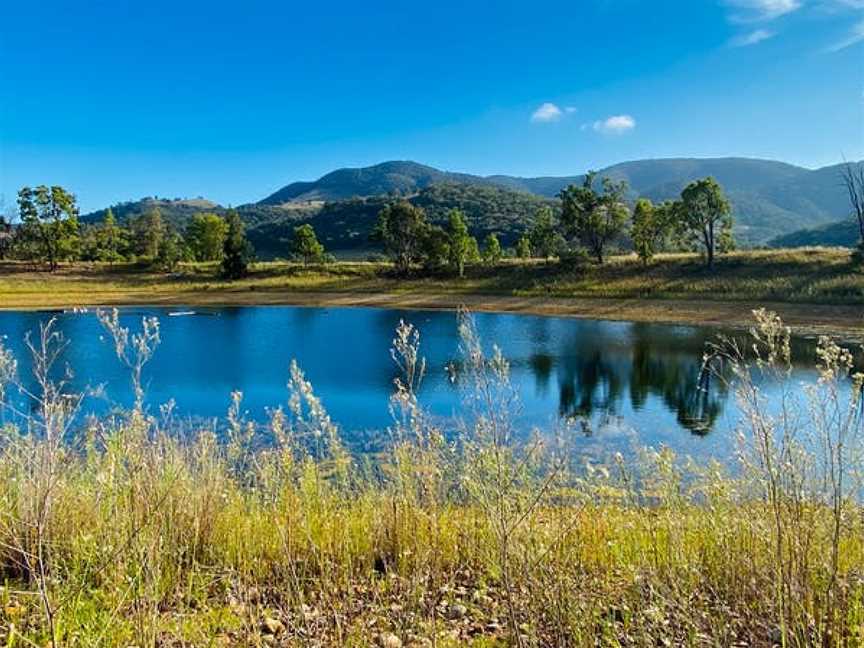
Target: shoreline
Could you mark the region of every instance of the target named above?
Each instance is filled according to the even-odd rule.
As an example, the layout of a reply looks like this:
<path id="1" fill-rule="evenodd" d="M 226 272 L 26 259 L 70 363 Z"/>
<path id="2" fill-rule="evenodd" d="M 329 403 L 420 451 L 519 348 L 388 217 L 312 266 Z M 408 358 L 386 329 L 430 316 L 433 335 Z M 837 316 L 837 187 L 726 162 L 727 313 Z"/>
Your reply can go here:
<path id="1" fill-rule="evenodd" d="M 393 308 L 411 310 L 455 310 L 463 306 L 473 311 L 554 316 L 615 321 L 650 322 L 674 325 L 708 326 L 746 328 L 752 324 L 751 310 L 763 307 L 778 313 L 796 335 L 811 336 L 827 334 L 849 341 L 864 342 L 864 307 L 824 304 L 676 299 L 556 297 L 517 296 L 500 294 L 424 292 L 265 290 L 220 290 L 216 291 L 180 291 L 157 294 L 150 292 L 126 292 L 120 297 L 108 290 L 49 297 L 35 293 L 2 296 L 1 310 L 47 310 L 76 307 L 168 306 L 213 307 L 252 306 L 349 307 Z"/>

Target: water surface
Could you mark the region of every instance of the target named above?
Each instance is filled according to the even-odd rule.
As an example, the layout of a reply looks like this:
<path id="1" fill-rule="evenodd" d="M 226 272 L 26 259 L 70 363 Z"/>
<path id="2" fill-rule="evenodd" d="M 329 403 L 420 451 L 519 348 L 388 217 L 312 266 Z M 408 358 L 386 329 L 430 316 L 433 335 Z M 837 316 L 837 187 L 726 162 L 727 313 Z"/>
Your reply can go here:
<path id="1" fill-rule="evenodd" d="M 122 308 L 121 321 L 135 330 L 143 316 L 158 316 L 161 323 L 162 343 L 146 370 L 147 401 L 152 410 L 173 398 L 180 417 L 224 417 L 232 391 L 242 391 L 248 416 L 264 421 L 267 409 L 285 403 L 289 362 L 296 358 L 333 418 L 352 440 L 361 440 L 391 424 L 388 401 L 397 372 L 389 352 L 394 331 L 401 319 L 416 325 L 421 333 L 421 350 L 427 361 L 427 374 L 420 392 L 422 403 L 435 415 L 447 419 L 460 414 L 460 391 L 445 367 L 460 360 L 456 313 L 367 308 L 264 307 L 196 308 L 192 315 L 170 316 L 180 308 Z M 545 431 L 565 429 L 586 452 L 623 448 L 633 445 L 667 445 L 685 454 L 730 458 L 737 415 L 734 401 L 721 381 L 701 371 L 705 345 L 723 331 L 711 328 L 522 315 L 475 313 L 476 328 L 486 346 L 499 345 L 511 364 L 513 382 L 521 396 L 519 426 L 526 433 L 535 426 Z M 62 360 L 74 371 L 73 389 L 104 384 L 105 398 L 87 400 L 86 409 L 102 413 L 110 404 L 128 406 L 132 400 L 127 371 L 118 361 L 94 313 L 0 312 L 0 334 L 22 363 L 20 373 L 25 379 L 30 371 L 23 337 L 51 317 L 57 317 L 57 327 L 69 342 Z M 812 378 L 812 344 L 801 340 L 794 349 L 803 362 L 795 367 L 795 380 Z M 769 392 L 777 386 L 765 384 Z"/>

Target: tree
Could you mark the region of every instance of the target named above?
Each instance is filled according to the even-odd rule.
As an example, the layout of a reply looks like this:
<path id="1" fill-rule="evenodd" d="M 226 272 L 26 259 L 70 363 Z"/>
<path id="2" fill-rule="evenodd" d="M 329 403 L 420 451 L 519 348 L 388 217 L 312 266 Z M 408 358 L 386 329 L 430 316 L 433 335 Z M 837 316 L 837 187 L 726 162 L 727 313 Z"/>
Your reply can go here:
<path id="1" fill-rule="evenodd" d="M 632 215 L 632 222 L 631 235 L 636 253 L 646 266 L 656 252 L 654 230 L 654 207 L 652 202 L 645 198 L 639 198 L 636 203 Z"/>
<path id="2" fill-rule="evenodd" d="M 0 260 L 5 260 L 12 248 L 13 240 L 13 232 L 11 223 L 2 215 L 0 215 Z"/>
<path id="3" fill-rule="evenodd" d="M 95 246 L 94 255 L 96 260 L 106 262 L 112 264 L 123 259 L 123 255 L 121 251 L 127 244 L 127 234 L 126 230 L 118 225 L 112 209 L 108 208 L 102 223 L 97 229 L 95 233 Z"/>
<path id="4" fill-rule="evenodd" d="M 733 243 L 731 207 L 723 192 L 722 188 L 712 176 L 692 182 L 682 191 L 679 214 L 679 222 L 686 240 L 704 249 L 707 266 L 713 267 L 716 251 L 724 251 L 731 248 Z"/>
<path id="5" fill-rule="evenodd" d="M 228 228 L 223 247 L 223 254 L 221 268 L 221 273 L 224 278 L 231 280 L 242 278 L 248 273 L 248 267 L 254 253 L 252 246 L 246 238 L 244 225 L 239 215 L 235 210 L 230 210 L 226 217 Z"/>
<path id="6" fill-rule="evenodd" d="M 200 213 L 194 215 L 186 228 L 185 241 L 194 260 L 204 262 L 221 260 L 223 252 L 224 244 L 228 229 L 225 219 L 215 213 Z"/>
<path id="7" fill-rule="evenodd" d="M 531 248 L 537 256 L 543 258 L 547 261 L 556 253 L 556 232 L 553 220 L 553 212 L 547 205 L 537 210 L 534 222 L 528 233 Z"/>
<path id="8" fill-rule="evenodd" d="M 35 188 L 23 187 L 18 194 L 19 215 L 21 222 L 21 238 L 27 255 L 33 259 L 47 262 L 51 271 L 55 271 L 60 260 L 74 258 L 77 253 L 80 240 L 79 236 L 78 211 L 75 196 L 59 186 L 48 187 L 43 185 Z"/>
<path id="9" fill-rule="evenodd" d="M 602 193 L 595 189 L 596 172 L 590 170 L 581 186 L 571 185 L 558 193 L 562 203 L 561 221 L 565 232 L 570 238 L 575 239 L 589 251 L 601 265 L 604 260 L 605 247 L 624 230 L 629 213 L 624 198 L 626 191 L 626 182 L 615 182 L 609 178 L 602 178 Z"/>
<path id="10" fill-rule="evenodd" d="M 524 259 L 529 259 L 532 255 L 531 243 L 529 239 L 525 234 L 518 239 L 516 246 L 516 253 L 519 258 Z"/>
<path id="11" fill-rule="evenodd" d="M 166 234 L 166 230 L 158 207 L 153 207 L 136 219 L 133 224 L 133 228 L 135 243 L 135 251 L 139 255 L 154 261 L 159 255 L 159 249 Z"/>
<path id="12" fill-rule="evenodd" d="M 324 256 L 324 247 L 318 240 L 313 226 L 309 224 L 304 224 L 294 228 L 294 233 L 291 246 L 292 252 L 297 256 L 302 258 L 304 266 L 308 266 L 312 262 L 318 262 L 322 260 Z"/>
<path id="13" fill-rule="evenodd" d="M 431 270 L 436 270 L 440 269 L 448 264 L 450 260 L 450 239 L 448 233 L 440 226 L 434 225 L 427 227 L 423 236 L 422 253 L 424 267 Z"/>
<path id="14" fill-rule="evenodd" d="M 428 227 L 424 210 L 405 200 L 401 200 L 384 207 L 379 214 L 377 223 L 372 235 L 372 239 L 383 243 L 384 248 L 394 264 L 398 273 L 404 275 L 409 272 L 412 264 L 418 261 L 421 257 L 423 239 Z"/>
<path id="15" fill-rule="evenodd" d="M 680 212 L 680 202 L 666 201 L 655 206 L 648 198 L 640 198 L 636 203 L 633 212 L 631 234 L 636 253 L 646 266 L 656 253 L 668 246 L 670 237 L 676 224 L 676 214 Z"/>
<path id="16" fill-rule="evenodd" d="M 503 253 L 500 243 L 497 237 L 494 233 L 489 233 L 484 240 L 482 256 L 485 263 L 489 265 L 495 265 L 500 262 Z"/>
<path id="17" fill-rule="evenodd" d="M 470 236 L 464 213 L 460 210 L 454 209 L 449 212 L 448 234 L 450 262 L 457 270 L 459 277 L 463 277 L 465 265 L 468 260 L 470 249 Z"/>
<path id="18" fill-rule="evenodd" d="M 174 272 L 182 261 L 185 255 L 185 242 L 182 236 L 177 232 L 172 229 L 166 232 L 159 247 L 159 252 L 154 262 L 157 267 L 167 272 Z"/>
<path id="19" fill-rule="evenodd" d="M 858 262 L 864 261 L 864 162 L 852 163 L 846 162 L 841 169 L 841 175 L 843 184 L 847 191 L 853 214 L 857 221 L 859 233 L 859 244 L 855 257 Z"/>

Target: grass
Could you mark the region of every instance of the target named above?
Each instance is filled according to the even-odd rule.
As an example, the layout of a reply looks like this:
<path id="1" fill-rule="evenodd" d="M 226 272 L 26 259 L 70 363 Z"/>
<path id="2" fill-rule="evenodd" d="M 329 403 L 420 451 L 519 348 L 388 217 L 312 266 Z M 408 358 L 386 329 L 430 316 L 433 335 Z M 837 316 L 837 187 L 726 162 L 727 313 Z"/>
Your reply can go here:
<path id="1" fill-rule="evenodd" d="M 174 275 L 157 274 L 135 266 L 80 265 L 63 267 L 54 274 L 33 271 L 27 266 L 10 262 L 0 266 L 0 306 L 11 308 L 42 308 L 90 305 L 157 304 L 193 305 L 270 304 L 362 304 L 407 307 L 455 307 L 463 303 L 476 310 L 511 310 L 622 319 L 740 324 L 740 314 L 767 303 L 794 325 L 823 325 L 837 331 L 861 330 L 860 306 L 864 305 L 864 273 L 850 265 L 848 250 L 812 249 L 738 252 L 721 257 L 714 270 L 706 269 L 696 255 L 663 255 L 646 268 L 633 255 L 613 257 L 603 266 L 590 265 L 577 270 L 568 270 L 557 263 L 506 261 L 493 268 L 479 266 L 470 269 L 463 280 L 446 274 L 394 278 L 387 264 L 351 262 L 305 268 L 297 264 L 278 262 L 256 264 L 248 278 L 230 283 L 217 278 L 215 265 L 185 265 Z"/>
<path id="2" fill-rule="evenodd" d="M 66 266 L 54 274 L 33 271 L 26 265 L 11 263 L 0 265 L 0 296 L 18 301 L 61 298 L 80 304 L 93 302 L 93 294 L 116 301 L 140 299 L 142 293 L 153 295 L 153 299 L 182 294 L 191 304 L 199 293 L 220 292 L 228 299 L 250 291 L 373 292 L 452 292 L 464 294 L 618 298 L 705 299 L 833 304 L 864 304 L 864 274 L 853 267 L 845 250 L 812 248 L 808 249 L 737 252 L 721 257 L 713 270 L 705 267 L 697 255 L 662 255 L 646 267 L 632 255 L 613 257 L 603 266 L 590 265 L 569 271 L 558 264 L 539 261 L 505 261 L 493 268 L 478 266 L 470 269 L 464 280 L 447 274 L 401 278 L 390 275 L 388 263 L 344 262 L 306 268 L 295 263 L 277 262 L 255 264 L 249 277 L 229 284 L 218 279 L 214 264 L 184 264 L 177 273 L 166 275 L 127 265 L 86 265 Z"/>
<path id="3" fill-rule="evenodd" d="M 864 513 L 861 507 L 861 421 L 856 400 L 864 377 L 857 377 L 851 403 L 846 388 L 851 359 L 829 341 L 823 341 L 821 380 L 807 391 L 810 407 L 794 420 L 810 425 L 791 428 L 764 413 L 758 385 L 763 371 L 784 372 L 789 334 L 772 314 L 758 314 L 759 375 L 729 348 L 723 357 L 735 368 L 737 394 L 744 409 L 740 468 L 730 475 L 718 464 L 696 466 L 664 449 L 644 450 L 636 461 L 613 456 L 603 463 L 576 465 L 566 440 L 547 433 L 522 444 L 514 442 L 510 417 L 519 404 L 500 355 L 485 356 L 468 317 L 462 320 L 466 429 L 454 439 L 427 417 L 416 395 L 424 368 L 416 331 L 403 324 L 394 337 L 393 354 L 401 376 L 394 386 L 390 449 L 374 459 L 351 456 L 299 367 L 291 367 L 288 402 L 263 429 L 244 420 L 239 393 L 223 427 L 182 430 L 166 411 L 156 416 L 133 404 L 131 411 L 73 428 L 74 397 L 58 395 L 46 362 L 29 427 L 3 429 L 0 455 L 0 640 L 7 646 L 228 646 L 280 645 L 413 646 L 860 646 L 864 641 Z M 103 316 L 137 387 L 142 369 L 158 344 L 158 326 L 148 320 L 138 337 Z M 33 347 L 47 360 L 64 340 L 48 326 Z M 17 386 L 11 357 L 0 352 L 0 385 Z M 804 429 L 829 451 L 823 463 L 797 435 Z"/>

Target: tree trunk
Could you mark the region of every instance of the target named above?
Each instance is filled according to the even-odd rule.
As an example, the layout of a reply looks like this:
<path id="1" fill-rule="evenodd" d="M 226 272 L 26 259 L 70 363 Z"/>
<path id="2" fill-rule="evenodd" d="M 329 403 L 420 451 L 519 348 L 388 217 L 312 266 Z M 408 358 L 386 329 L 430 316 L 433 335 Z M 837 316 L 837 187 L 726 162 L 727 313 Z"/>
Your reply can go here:
<path id="1" fill-rule="evenodd" d="M 713 226 L 713 221 L 706 226 L 704 233 L 704 238 L 706 250 L 706 256 L 707 266 L 712 269 L 714 264 L 715 246 Z"/>

